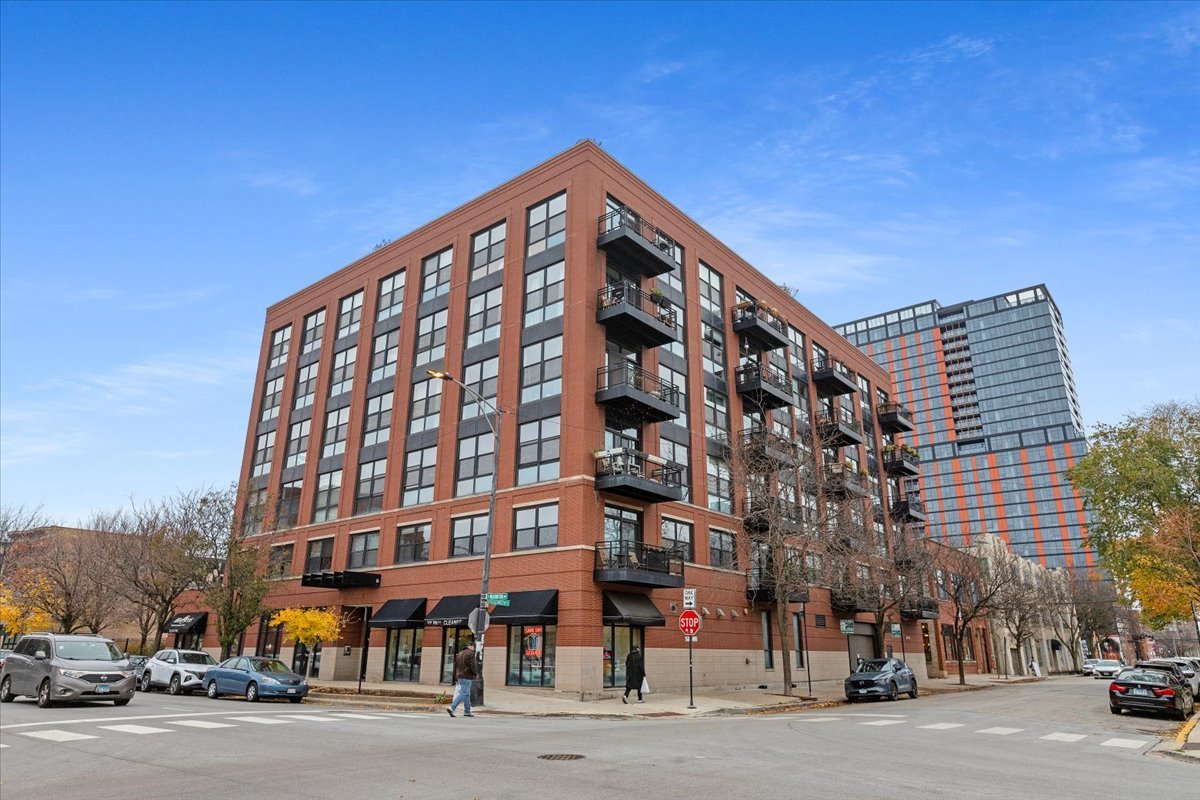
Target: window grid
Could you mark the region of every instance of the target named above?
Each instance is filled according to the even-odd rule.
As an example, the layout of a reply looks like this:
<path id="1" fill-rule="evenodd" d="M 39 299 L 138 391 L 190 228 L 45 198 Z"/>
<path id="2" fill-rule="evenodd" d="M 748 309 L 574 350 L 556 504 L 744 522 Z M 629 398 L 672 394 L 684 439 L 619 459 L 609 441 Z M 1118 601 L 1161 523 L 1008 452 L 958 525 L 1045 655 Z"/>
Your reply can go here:
<path id="1" fill-rule="evenodd" d="M 320 348 L 323 336 L 325 317 L 325 308 L 305 317 L 302 338 L 301 354 L 308 353 Z"/>
<path id="2" fill-rule="evenodd" d="M 458 443 L 457 479 L 455 493 L 459 496 L 474 494 L 490 491 L 495 477 L 495 438 L 489 431 L 479 435 L 461 438 Z"/>
<path id="3" fill-rule="evenodd" d="M 347 436 L 350 413 L 349 407 L 329 411 L 326 415 L 326 420 L 321 457 L 326 458 L 344 453 Z"/>
<path id="4" fill-rule="evenodd" d="M 258 435 L 252 462 L 251 476 L 256 477 L 265 475 L 270 472 L 276 435 L 275 430 Z"/>
<path id="5" fill-rule="evenodd" d="M 522 379 L 521 402 L 527 402 L 561 394 L 562 360 L 562 336 L 558 336 L 523 347 L 522 355 Z"/>
<path id="6" fill-rule="evenodd" d="M 276 516 L 276 529 L 285 529 L 293 527 L 297 524 L 303 485 L 303 479 L 283 483 L 281 487 Z"/>
<path id="7" fill-rule="evenodd" d="M 371 363 L 370 381 L 372 382 L 393 377 L 396 373 L 400 333 L 398 329 L 375 336 L 374 340 Z"/>
<path id="8" fill-rule="evenodd" d="M 564 192 L 529 208 L 528 212 L 527 247 L 527 256 L 532 256 L 563 243 L 565 238 L 566 194 Z"/>
<path id="9" fill-rule="evenodd" d="M 488 533 L 488 515 L 454 518 L 452 525 L 451 557 L 458 557 L 472 555 L 481 555 L 485 552 Z"/>
<path id="10" fill-rule="evenodd" d="M 519 430 L 517 484 L 520 485 L 558 479 L 559 475 L 560 428 L 561 420 L 559 415 L 521 424 Z"/>
<path id="11" fill-rule="evenodd" d="M 465 366 L 463 372 L 463 383 L 494 406 L 498 392 L 498 357 L 494 357 Z M 487 405 L 479 401 L 470 392 L 462 391 L 462 407 L 461 418 L 465 420 L 483 415 L 491 412 Z"/>
<path id="12" fill-rule="evenodd" d="M 314 401 L 318 378 L 319 362 L 314 362 L 299 369 L 297 373 L 295 394 L 293 408 L 298 409 L 310 406 Z"/>
<path id="13" fill-rule="evenodd" d="M 405 291 L 405 282 L 406 272 L 401 270 L 380 280 L 379 285 L 377 311 L 376 320 L 381 321 L 401 313 Z"/>
<path id="14" fill-rule="evenodd" d="M 504 262 L 506 238 L 506 222 L 502 222 L 475 235 L 472 240 L 472 251 L 470 280 L 473 281 L 502 270 L 504 266 Z"/>
<path id="15" fill-rule="evenodd" d="M 737 564 L 734 534 L 729 532 L 711 528 L 709 532 L 710 554 L 710 566 L 728 569 L 737 569 Z"/>
<path id="16" fill-rule="evenodd" d="M 324 538 L 319 540 L 311 541 L 308 544 L 306 557 L 305 572 L 310 573 L 332 570 L 332 559 L 334 542 L 333 538 Z"/>
<path id="17" fill-rule="evenodd" d="M 732 514 L 732 482 L 729 466 L 724 460 L 707 456 L 707 483 L 708 507 L 712 510 L 728 514 Z"/>
<path id="18" fill-rule="evenodd" d="M 502 288 L 498 287 L 469 298 L 465 347 L 469 348 L 500 337 Z"/>
<path id="19" fill-rule="evenodd" d="M 558 527 L 558 503 L 520 508 L 515 511 L 513 549 L 518 550 L 557 546 Z"/>
<path id="20" fill-rule="evenodd" d="M 436 470 L 436 445 L 406 453 L 404 488 L 402 499 L 402 505 L 407 506 L 433 501 L 434 482 Z"/>
<path id="21" fill-rule="evenodd" d="M 700 292 L 700 303 L 702 307 L 719 316 L 724 318 L 723 305 L 722 276 L 703 262 L 699 262 Z"/>
<path id="22" fill-rule="evenodd" d="M 443 381 L 439 379 L 428 379 L 414 383 L 410 406 L 410 417 L 409 434 L 438 429 L 440 422 L 441 393 Z"/>
<path id="23" fill-rule="evenodd" d="M 429 561 L 430 524 L 422 524 L 397 527 L 395 563 L 411 563 Z"/>
<path id="24" fill-rule="evenodd" d="M 701 322 L 701 345 L 702 365 L 705 371 L 719 378 L 725 378 L 725 338 L 723 332 L 707 323 Z"/>
<path id="25" fill-rule="evenodd" d="M 360 464 L 354 511 L 355 514 L 376 512 L 382 510 L 385 486 L 386 472 L 386 459 L 381 459 Z"/>
<path id="26" fill-rule="evenodd" d="M 565 279 L 564 262 L 560 261 L 546 267 L 529 273 L 525 279 L 526 304 L 524 322 L 525 328 L 563 315 L 564 283 Z"/>
<path id="27" fill-rule="evenodd" d="M 305 420 L 292 424 L 289 428 L 288 440 L 286 445 L 284 466 L 287 468 L 301 466 L 306 462 L 306 455 L 310 437 L 311 427 L 311 420 Z"/>
<path id="28" fill-rule="evenodd" d="M 268 557 L 267 577 L 272 578 L 284 577 L 290 575 L 294 556 L 294 543 L 271 546 Z"/>
<path id="29" fill-rule="evenodd" d="M 384 443 L 389 440 L 394 393 L 388 392 L 382 395 L 368 399 L 364 422 L 363 447 Z"/>
<path id="30" fill-rule="evenodd" d="M 336 519 L 338 510 L 339 498 L 342 480 L 342 470 L 340 469 L 317 475 L 317 489 L 314 499 L 313 523 Z"/>
<path id="31" fill-rule="evenodd" d="M 349 551 L 347 569 L 356 569 L 374 567 L 378 562 L 378 555 L 379 535 L 378 531 L 353 534 L 349 538 Z"/>
<path id="32" fill-rule="evenodd" d="M 265 381 L 260 417 L 260 421 L 266 421 L 277 418 L 279 414 L 282 393 L 283 391 L 284 380 L 282 376 Z"/>
<path id="33" fill-rule="evenodd" d="M 450 286 L 451 271 L 453 256 L 453 248 L 451 247 L 424 259 L 422 263 L 422 283 L 421 302 L 426 301 L 448 293 Z"/>
<path id="34" fill-rule="evenodd" d="M 288 325 L 273 332 L 271 342 L 269 355 L 268 368 L 273 368 L 285 363 L 288 356 L 291 332 L 291 325 Z"/>
<path id="35" fill-rule="evenodd" d="M 677 554 L 687 562 L 695 562 L 692 532 L 693 528 L 691 523 L 672 519 L 664 518 L 661 523 L 661 534 L 662 546 Z"/>
<path id="36" fill-rule="evenodd" d="M 682 491 L 681 502 L 691 503 L 690 453 L 688 446 L 660 437 L 660 455 L 670 464 L 680 470 L 679 480 Z"/>
<path id="37" fill-rule="evenodd" d="M 337 338 L 354 335 L 360 330 L 364 292 L 362 290 L 340 300 L 337 333 Z"/>
<path id="38" fill-rule="evenodd" d="M 419 318 L 417 330 L 415 365 L 421 365 L 444 357 L 445 351 L 448 310 L 441 310 Z"/>
<path id="39" fill-rule="evenodd" d="M 705 424 L 705 433 L 708 438 L 723 441 L 728 438 L 729 425 L 728 410 L 728 400 L 724 393 L 706 387 L 704 412 Z"/>
<path id="40" fill-rule="evenodd" d="M 329 397 L 332 397 L 352 391 L 356 368 L 357 345 L 346 350 L 336 353 L 333 360 L 333 368 L 331 373 Z"/>

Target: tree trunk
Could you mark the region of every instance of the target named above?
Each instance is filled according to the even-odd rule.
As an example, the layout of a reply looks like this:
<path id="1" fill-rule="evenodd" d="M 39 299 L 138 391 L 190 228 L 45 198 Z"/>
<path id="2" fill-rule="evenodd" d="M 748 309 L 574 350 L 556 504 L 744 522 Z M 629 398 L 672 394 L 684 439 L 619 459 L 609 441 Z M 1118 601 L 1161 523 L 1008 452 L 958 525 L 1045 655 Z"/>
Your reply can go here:
<path id="1" fill-rule="evenodd" d="M 959 685 L 966 685 L 965 676 L 965 667 L 963 657 L 963 644 L 965 636 L 967 630 L 966 626 L 956 625 L 954 629 L 954 636 L 956 644 L 956 651 L 958 667 Z"/>
<path id="2" fill-rule="evenodd" d="M 781 597 L 777 597 L 776 603 L 777 628 L 780 640 L 783 683 L 783 692 L 785 696 L 792 696 L 792 684 L 790 650 L 790 645 L 788 633 L 788 605 L 787 594 L 785 591 Z"/>

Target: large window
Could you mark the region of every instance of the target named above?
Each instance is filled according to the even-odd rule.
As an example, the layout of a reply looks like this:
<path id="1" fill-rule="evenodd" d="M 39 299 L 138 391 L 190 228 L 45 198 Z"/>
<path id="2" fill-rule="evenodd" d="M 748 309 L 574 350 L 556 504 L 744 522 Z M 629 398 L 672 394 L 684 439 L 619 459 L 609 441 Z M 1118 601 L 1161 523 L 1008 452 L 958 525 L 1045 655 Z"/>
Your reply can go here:
<path id="1" fill-rule="evenodd" d="M 521 402 L 527 402 L 561 394 L 562 360 L 562 336 L 556 336 L 524 347 L 522 353 L 522 377 Z"/>
<path id="2" fill-rule="evenodd" d="M 402 504 L 406 506 L 429 502 L 433 501 L 434 483 L 436 468 L 436 446 L 407 452 L 406 459 L 404 485 Z"/>
<path id="3" fill-rule="evenodd" d="M 276 515 L 276 529 L 287 529 L 293 527 L 297 524 L 303 484 L 302 479 L 283 483 L 281 486 Z"/>
<path id="4" fill-rule="evenodd" d="M 495 477 L 495 438 L 490 430 L 484 433 L 459 439 L 458 449 L 457 477 L 455 494 L 459 496 L 474 494 L 490 491 Z"/>
<path id="5" fill-rule="evenodd" d="M 520 424 L 519 431 L 517 478 L 518 485 L 558 479 L 559 472 L 560 416 L 555 416 Z"/>
<path id="6" fill-rule="evenodd" d="M 395 330 L 375 336 L 372 351 L 370 380 L 373 382 L 393 377 L 396 372 L 398 358 L 399 330 Z"/>
<path id="7" fill-rule="evenodd" d="M 506 222 L 502 222 L 473 236 L 472 241 L 472 250 L 470 280 L 474 281 L 493 273 L 501 271 L 504 266 L 506 231 Z"/>
<path id="8" fill-rule="evenodd" d="M 294 467 L 303 465 L 306 461 L 306 454 L 310 438 L 311 420 L 304 420 L 293 424 L 289 428 L 288 439 L 285 452 L 285 467 Z"/>
<path id="9" fill-rule="evenodd" d="M 498 389 L 498 356 L 467 365 L 463 368 L 463 383 L 484 399 L 495 405 Z M 492 412 L 485 404 L 480 402 L 469 392 L 462 391 L 462 419 L 469 419 Z"/>
<path id="10" fill-rule="evenodd" d="M 257 436 L 252 462 L 251 476 L 256 477 L 265 475 L 270 472 L 276 435 L 275 430 Z"/>
<path id="11" fill-rule="evenodd" d="M 769 670 L 774 668 L 773 647 L 773 635 L 770 611 L 764 611 L 761 615 L 761 623 L 763 650 L 764 668 Z"/>
<path id="12" fill-rule="evenodd" d="M 392 627 L 388 632 L 384 677 L 384 681 L 394 681 L 417 682 L 420 676 L 421 657 L 423 644 L 423 628 L 397 629 Z"/>
<path id="13" fill-rule="evenodd" d="M 700 302 L 702 307 L 719 316 L 724 318 L 723 305 L 722 276 L 703 262 L 699 262 L 700 292 Z"/>
<path id="14" fill-rule="evenodd" d="M 528 213 L 527 255 L 531 256 L 563 243 L 565 239 L 566 196 L 565 192 L 529 208 Z"/>
<path id="15" fill-rule="evenodd" d="M 728 402 L 725 394 L 713 389 L 705 388 L 705 404 L 704 408 L 705 424 L 705 433 L 708 438 L 723 441 L 727 440 L 729 428 L 728 409 Z"/>
<path id="16" fill-rule="evenodd" d="M 411 401 L 409 434 L 438 428 L 440 420 L 441 392 L 443 381 L 438 379 L 428 379 L 414 383 Z"/>
<path id="17" fill-rule="evenodd" d="M 331 520 L 337 517 L 342 479 L 342 470 L 339 469 L 317 475 L 317 484 L 314 502 L 313 523 Z"/>
<path id="18" fill-rule="evenodd" d="M 679 480 L 682 491 L 681 502 L 691 502 L 690 452 L 688 446 L 660 437 L 660 455 L 669 463 L 680 470 Z"/>
<path id="19" fill-rule="evenodd" d="M 424 364 L 444 357 L 448 314 L 448 310 L 441 310 L 425 316 L 418 319 L 416 346 L 416 352 L 414 361 L 416 365 Z"/>
<path id="20" fill-rule="evenodd" d="M 509 627 L 507 684 L 523 686 L 553 686 L 555 677 L 556 625 L 513 625 Z"/>
<path id="21" fill-rule="evenodd" d="M 701 343 L 702 363 L 704 370 L 719 378 L 725 378 L 725 339 L 722 331 L 702 321 L 701 326 Z"/>
<path id="22" fill-rule="evenodd" d="M 378 322 L 401 313 L 405 290 L 405 271 L 401 270 L 382 279 L 379 284 L 377 313 L 376 317 Z"/>
<path id="23" fill-rule="evenodd" d="M 340 300 L 339 307 L 337 339 L 355 334 L 360 330 L 364 292 L 361 290 Z"/>
<path id="24" fill-rule="evenodd" d="M 326 415 L 326 419 L 321 457 L 326 458 L 344 453 L 347 436 L 350 413 L 349 407 L 329 411 Z"/>
<path id="25" fill-rule="evenodd" d="M 293 408 L 298 409 L 313 405 L 318 379 L 319 361 L 300 367 L 297 374 Z"/>
<path id="26" fill-rule="evenodd" d="M 305 573 L 312 573 L 331 570 L 334 544 L 333 536 L 308 541 L 305 568 Z"/>
<path id="27" fill-rule="evenodd" d="M 643 542 L 642 521 L 642 515 L 639 511 L 620 506 L 606 505 L 604 512 L 604 541 L 609 543 L 618 542 Z"/>
<path id="28" fill-rule="evenodd" d="M 515 511 L 513 549 L 518 550 L 557 546 L 558 520 L 558 503 L 551 504 L 520 508 Z"/>
<path id="29" fill-rule="evenodd" d="M 269 355 L 268 367 L 271 368 L 278 366 L 286 362 L 288 354 L 291 332 L 291 324 L 277 330 L 272 333 L 271 343 Z"/>
<path id="30" fill-rule="evenodd" d="M 712 510 L 732 515 L 732 480 L 728 463 L 722 459 L 708 455 L 707 460 L 707 485 L 708 507 Z"/>
<path id="31" fill-rule="evenodd" d="M 564 299 L 564 262 L 560 261 L 526 275 L 525 284 L 526 296 L 524 326 L 529 327 L 548 320 L 562 316 Z"/>
<path id="32" fill-rule="evenodd" d="M 393 392 L 389 392 L 368 399 L 364 424 L 363 443 L 364 447 L 383 443 L 389 441 L 391 418 L 393 407 Z"/>
<path id="33" fill-rule="evenodd" d="M 688 562 L 695 562 L 694 546 L 692 534 L 693 528 L 691 523 L 663 517 L 661 525 L 662 546 L 671 550 Z"/>
<path id="34" fill-rule="evenodd" d="M 498 338 L 500 334 L 501 320 L 502 288 L 498 287 L 469 298 L 465 346 L 469 348 Z"/>
<path id="35" fill-rule="evenodd" d="M 474 555 L 482 555 L 485 551 L 489 525 L 488 516 L 486 514 L 467 517 L 460 517 L 453 520 L 452 527 L 451 557 Z"/>
<path id="36" fill-rule="evenodd" d="M 302 339 L 301 353 L 312 352 L 321 346 L 323 336 L 325 319 L 325 308 L 305 317 Z"/>
<path id="37" fill-rule="evenodd" d="M 355 499 L 354 513 L 359 514 L 376 512 L 382 510 L 384 494 L 386 473 L 386 458 L 360 464 L 358 481 Z"/>
<path id="38" fill-rule="evenodd" d="M 635 626 L 607 625 L 604 629 L 603 663 L 604 687 L 623 687 L 625 683 L 625 661 L 633 646 L 644 647 L 644 628 Z"/>
<path id="39" fill-rule="evenodd" d="M 278 417 L 284 382 L 284 377 L 278 377 L 266 381 L 264 385 L 263 400 L 261 406 L 260 421 L 267 421 Z"/>
<path id="40" fill-rule="evenodd" d="M 448 293 L 450 286 L 451 270 L 453 258 L 453 248 L 451 247 L 424 259 L 422 263 L 422 284 L 421 301 L 423 302 Z"/>
<path id="41" fill-rule="evenodd" d="M 398 564 L 429 561 L 430 527 L 428 523 L 413 525 L 401 526 L 397 529 L 396 548 L 394 561 Z"/>
<path id="42" fill-rule="evenodd" d="M 737 569 L 737 564 L 734 533 L 717 529 L 710 529 L 709 534 L 710 560 L 710 566 L 728 569 Z"/>
<path id="43" fill-rule="evenodd" d="M 331 397 L 352 391 L 355 374 L 357 350 L 357 345 L 334 355 L 329 394 Z"/>
<path id="44" fill-rule="evenodd" d="M 268 490 L 264 487 L 250 491 L 246 503 L 245 512 L 243 516 L 243 531 L 246 536 L 261 534 L 266 510 Z"/>
<path id="45" fill-rule="evenodd" d="M 289 543 L 270 547 L 268 556 L 267 576 L 273 578 L 284 577 L 291 574 L 294 555 L 294 543 Z"/>
<path id="46" fill-rule="evenodd" d="M 680 411 L 680 416 L 674 420 L 675 424 L 683 428 L 688 428 L 687 375 L 660 363 L 658 368 L 660 379 L 664 382 L 675 386 L 677 390 L 676 404 Z"/>
<path id="47" fill-rule="evenodd" d="M 379 531 L 361 533 L 352 534 L 349 539 L 349 553 L 347 565 L 347 569 L 357 569 L 375 567 L 378 561 Z"/>

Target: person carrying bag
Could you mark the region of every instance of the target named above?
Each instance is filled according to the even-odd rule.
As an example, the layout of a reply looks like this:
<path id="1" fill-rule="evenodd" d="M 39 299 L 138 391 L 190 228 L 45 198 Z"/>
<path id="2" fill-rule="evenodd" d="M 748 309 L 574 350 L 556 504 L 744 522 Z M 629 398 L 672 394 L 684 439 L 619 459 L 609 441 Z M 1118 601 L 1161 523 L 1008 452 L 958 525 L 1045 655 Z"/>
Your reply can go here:
<path id="1" fill-rule="evenodd" d="M 625 661 L 626 681 L 624 694 L 622 698 L 622 703 L 627 703 L 631 691 L 636 689 L 639 703 L 644 703 L 643 694 L 649 692 L 649 687 L 644 667 L 643 655 L 638 647 L 634 646 L 630 651 Z"/>

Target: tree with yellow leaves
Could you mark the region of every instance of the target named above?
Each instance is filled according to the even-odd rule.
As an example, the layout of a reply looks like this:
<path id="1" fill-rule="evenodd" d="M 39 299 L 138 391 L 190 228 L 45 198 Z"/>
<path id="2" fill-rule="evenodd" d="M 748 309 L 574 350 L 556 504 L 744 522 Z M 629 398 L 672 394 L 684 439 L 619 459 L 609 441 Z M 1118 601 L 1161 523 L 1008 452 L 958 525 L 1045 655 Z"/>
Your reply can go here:
<path id="1" fill-rule="evenodd" d="M 6 634 L 13 637 L 36 631 L 49 631 L 54 628 L 54 622 L 48 614 L 41 610 L 33 600 L 17 590 L 0 586 L 0 626 Z"/>
<path id="2" fill-rule="evenodd" d="M 270 626 L 282 626 L 286 637 L 304 646 L 310 651 L 320 642 L 336 640 L 344 625 L 345 620 L 330 608 L 285 608 L 273 614 L 270 620 Z"/>

